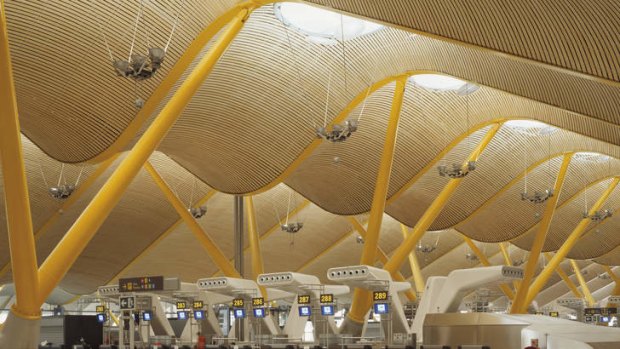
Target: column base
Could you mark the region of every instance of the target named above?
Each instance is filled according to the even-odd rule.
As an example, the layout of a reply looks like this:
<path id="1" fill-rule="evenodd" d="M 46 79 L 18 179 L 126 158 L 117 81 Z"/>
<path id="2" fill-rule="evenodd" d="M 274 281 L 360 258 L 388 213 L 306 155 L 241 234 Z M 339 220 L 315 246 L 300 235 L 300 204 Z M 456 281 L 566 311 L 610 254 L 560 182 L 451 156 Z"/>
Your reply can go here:
<path id="1" fill-rule="evenodd" d="M 358 337 L 362 336 L 364 328 L 364 322 L 358 322 L 352 319 L 348 316 L 346 316 L 342 324 L 339 329 L 339 334 L 343 334 L 350 335 L 354 337 Z"/>
<path id="2" fill-rule="evenodd" d="M 40 332 L 40 317 L 23 317 L 17 314 L 12 308 L 0 333 L 0 349 L 28 349 L 37 348 L 39 344 Z"/>

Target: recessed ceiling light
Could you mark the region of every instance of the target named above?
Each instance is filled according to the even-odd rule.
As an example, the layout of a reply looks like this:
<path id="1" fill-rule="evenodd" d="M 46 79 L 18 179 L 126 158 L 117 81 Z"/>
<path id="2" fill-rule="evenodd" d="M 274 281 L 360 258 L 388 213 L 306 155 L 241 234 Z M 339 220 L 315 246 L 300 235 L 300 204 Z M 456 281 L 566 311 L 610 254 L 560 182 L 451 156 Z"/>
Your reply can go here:
<path id="1" fill-rule="evenodd" d="M 321 44 L 335 44 L 343 38 L 343 30 L 344 32 L 344 40 L 350 40 L 376 31 L 384 27 L 380 24 L 348 16 L 335 12 L 299 3 L 291 3 L 287 2 L 274 4 L 274 11 L 276 16 L 283 24 L 296 30 L 307 36 L 310 41 Z"/>

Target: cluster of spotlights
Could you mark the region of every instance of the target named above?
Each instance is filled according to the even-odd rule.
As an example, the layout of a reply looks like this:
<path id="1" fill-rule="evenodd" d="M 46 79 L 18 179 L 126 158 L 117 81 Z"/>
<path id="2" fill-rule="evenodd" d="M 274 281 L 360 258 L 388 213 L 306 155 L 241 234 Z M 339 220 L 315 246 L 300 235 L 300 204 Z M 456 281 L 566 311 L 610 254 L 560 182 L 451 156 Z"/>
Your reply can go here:
<path id="1" fill-rule="evenodd" d="M 196 219 L 202 218 L 205 214 L 206 214 L 207 210 L 206 206 L 201 206 L 197 207 L 193 207 L 188 210 L 192 216 Z"/>
<path id="2" fill-rule="evenodd" d="M 415 247 L 417 251 L 422 253 L 429 254 L 436 250 L 436 246 L 435 245 L 425 244 L 419 244 Z"/>
<path id="3" fill-rule="evenodd" d="M 526 262 L 525 261 L 522 257 L 522 259 L 515 260 L 512 262 L 513 266 L 517 267 L 522 265 Z"/>
<path id="4" fill-rule="evenodd" d="M 602 273 L 604 274 L 599 274 L 598 277 L 599 279 L 604 280 L 608 280 L 612 277 L 606 273 Z"/>
<path id="5" fill-rule="evenodd" d="M 533 195 L 527 192 L 522 192 L 521 195 L 521 200 L 526 201 L 530 201 L 528 202 L 539 204 L 537 203 L 542 203 L 546 201 L 554 195 L 553 189 L 546 189 L 546 190 L 542 192 L 538 191 L 534 191 Z"/>
<path id="6" fill-rule="evenodd" d="M 337 124 L 332 126 L 330 131 L 325 127 L 316 127 L 316 134 L 317 138 L 322 138 L 329 141 L 336 143 L 337 142 L 343 142 L 349 138 L 358 128 L 358 124 L 357 120 L 348 120 L 343 124 Z"/>
<path id="7" fill-rule="evenodd" d="M 225 278 L 217 278 L 215 279 L 206 279 L 198 280 L 198 286 L 202 287 L 211 288 L 217 288 L 225 286 L 227 286 L 228 282 Z"/>
<path id="8" fill-rule="evenodd" d="M 608 209 L 596 211 L 592 214 L 587 213 L 589 212 L 584 212 L 582 215 L 583 219 L 588 218 L 593 221 L 596 222 L 601 222 L 606 219 L 612 216 L 613 212 Z"/>
<path id="9" fill-rule="evenodd" d="M 296 233 L 302 229 L 303 225 L 304 224 L 300 222 L 296 222 L 294 223 L 290 223 L 282 224 L 281 226 L 281 230 L 288 233 Z"/>
<path id="10" fill-rule="evenodd" d="M 65 184 L 58 186 L 49 188 L 49 194 L 55 199 L 60 200 L 64 200 L 71 196 L 71 194 L 75 191 L 76 187 L 75 185 L 69 184 Z"/>
<path id="11" fill-rule="evenodd" d="M 440 176 L 444 177 L 455 178 L 462 178 L 468 175 L 472 171 L 476 170 L 476 161 L 470 161 L 465 165 L 453 163 L 451 167 L 446 165 L 441 165 L 437 167 Z"/>
<path id="12" fill-rule="evenodd" d="M 479 259 L 477 255 L 471 252 L 467 252 L 469 253 L 466 253 L 465 258 L 470 261 L 478 261 Z"/>
<path id="13" fill-rule="evenodd" d="M 153 47 L 148 49 L 148 55 L 132 54 L 130 60 L 113 60 L 113 66 L 116 72 L 119 76 L 132 78 L 135 80 L 145 80 L 151 78 L 160 67 L 164 60 L 165 55 L 165 51 L 163 48 Z"/>

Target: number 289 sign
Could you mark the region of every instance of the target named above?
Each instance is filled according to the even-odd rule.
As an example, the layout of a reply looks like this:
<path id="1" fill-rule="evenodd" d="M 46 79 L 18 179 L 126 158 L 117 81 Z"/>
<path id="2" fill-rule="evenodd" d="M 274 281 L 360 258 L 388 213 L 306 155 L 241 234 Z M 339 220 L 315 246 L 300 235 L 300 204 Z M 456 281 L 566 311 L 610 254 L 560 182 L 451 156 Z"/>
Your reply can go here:
<path id="1" fill-rule="evenodd" d="M 388 292 L 386 291 L 376 291 L 374 292 L 373 293 L 373 301 L 384 301 L 388 299 Z"/>

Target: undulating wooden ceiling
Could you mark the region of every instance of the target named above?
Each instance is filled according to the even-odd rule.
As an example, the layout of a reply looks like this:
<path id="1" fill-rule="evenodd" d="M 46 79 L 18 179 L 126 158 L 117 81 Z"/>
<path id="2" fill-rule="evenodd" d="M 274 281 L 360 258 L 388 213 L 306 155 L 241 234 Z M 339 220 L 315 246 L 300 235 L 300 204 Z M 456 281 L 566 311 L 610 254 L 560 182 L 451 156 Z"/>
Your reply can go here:
<path id="1" fill-rule="evenodd" d="M 395 83 L 387 83 L 350 111 L 349 118 L 359 119 L 360 127 L 346 143 L 323 143 L 285 179 L 279 178 L 315 139 L 314 127 L 334 118 L 369 85 L 387 77 L 429 71 L 451 75 L 479 84 L 480 88 L 466 97 L 453 92 L 437 92 L 409 83 L 405 95 L 380 244 L 388 255 L 402 242 L 400 223 L 413 226 L 448 181 L 437 174 L 436 165 L 462 162 L 495 121 L 505 123 L 424 238 L 439 242 L 435 253 L 419 256 L 426 275 L 444 274 L 463 265 L 461 233 L 496 249 L 495 242 L 506 241 L 528 250 L 543 207 L 519 199 L 526 183 L 532 191 L 549 188 L 565 152 L 597 152 L 610 157 L 576 156 L 571 163 L 545 249 L 554 252 L 578 223 L 585 205 L 593 203 L 620 168 L 620 87 L 617 56 L 620 24 L 612 14 L 618 3 L 601 0 L 577 11 L 559 0 L 540 5 L 475 3 L 391 0 L 385 1 L 310 0 L 314 3 L 392 25 L 338 45 L 320 45 L 280 23 L 270 3 L 256 10 L 150 160 L 183 202 L 194 203 L 212 191 L 218 191 L 207 203 L 208 213 L 199 223 L 228 257 L 232 257 L 232 194 L 254 193 L 266 271 L 298 270 L 323 276 L 328 267 L 358 263 L 361 249 L 347 215 L 364 222 L 371 203 Z M 235 5 L 235 1 L 144 2 L 144 14 L 135 50 L 144 50 L 147 36 L 152 44 L 163 45 L 178 12 L 180 20 L 162 68 L 152 80 L 137 84 L 114 74 L 106 48 L 106 40 L 116 56 L 127 55 L 139 1 L 83 2 L 30 2 L 11 0 L 6 2 L 10 44 L 24 144 L 35 231 L 43 231 L 36 240 L 39 262 L 46 257 L 125 155 L 121 154 L 66 211 L 58 212 L 62 204 L 47 196 L 47 188 L 63 173 L 68 181 L 86 181 L 103 161 L 129 149 L 195 65 L 195 61 L 138 127 L 127 128 L 141 111 L 133 105 L 137 97 L 147 100 L 201 31 Z M 181 276 L 186 282 L 217 273 L 217 269 L 146 173 L 141 173 L 66 277 L 62 286 L 72 292 L 85 293 L 120 276 L 152 272 Z M 598 225 L 593 224 L 567 257 L 620 266 L 619 218 L 615 216 Z M 558 128 L 547 136 L 522 130 L 508 120 L 535 119 Z M 291 219 L 304 221 L 304 229 L 293 237 L 280 231 L 278 221 L 292 210 Z M 0 264 L 9 263 L 5 227 L 0 228 Z M 620 205 L 620 195 L 616 189 L 605 206 L 615 211 Z M 10 273 L 0 272 L 2 282 L 10 281 Z M 407 266 L 402 267 L 403 275 L 411 275 Z"/>

